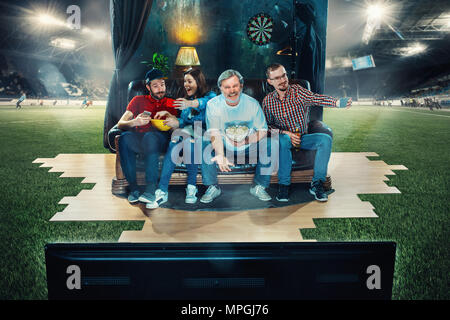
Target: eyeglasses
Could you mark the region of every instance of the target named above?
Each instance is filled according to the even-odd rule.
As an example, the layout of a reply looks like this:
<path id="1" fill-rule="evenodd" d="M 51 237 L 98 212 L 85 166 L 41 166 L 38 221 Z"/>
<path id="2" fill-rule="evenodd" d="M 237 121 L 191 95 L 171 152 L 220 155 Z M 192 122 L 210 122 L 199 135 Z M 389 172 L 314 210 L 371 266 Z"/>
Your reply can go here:
<path id="1" fill-rule="evenodd" d="M 280 81 L 281 79 L 285 79 L 287 76 L 287 74 L 285 73 L 281 76 L 279 76 L 271 79 L 269 80 L 276 81 Z"/>

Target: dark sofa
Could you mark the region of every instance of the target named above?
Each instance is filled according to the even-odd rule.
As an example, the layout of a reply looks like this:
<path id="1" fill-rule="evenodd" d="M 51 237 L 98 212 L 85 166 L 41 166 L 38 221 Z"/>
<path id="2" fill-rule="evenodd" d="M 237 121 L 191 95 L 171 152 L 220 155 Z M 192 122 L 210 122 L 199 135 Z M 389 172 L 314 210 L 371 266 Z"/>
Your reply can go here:
<path id="1" fill-rule="evenodd" d="M 292 183 L 305 183 L 311 181 L 313 174 L 313 168 L 315 151 L 301 150 L 297 152 L 293 152 Z M 124 194 L 128 185 L 121 168 L 118 150 L 118 140 L 122 131 L 116 125 L 108 131 L 108 142 L 111 150 L 116 152 L 116 175 L 112 181 L 112 194 Z M 232 172 L 222 172 L 218 171 L 218 176 L 219 184 L 248 184 L 252 183 L 256 164 L 242 164 L 232 167 Z M 265 79 L 245 79 L 243 92 L 253 97 L 261 103 L 263 99 L 269 92 L 273 91 L 273 87 L 270 86 Z M 313 110 L 318 108 L 313 108 L 310 114 L 310 121 L 308 125 L 308 133 L 326 133 L 332 136 L 332 131 L 319 119 L 321 116 L 321 110 Z M 128 102 L 135 96 L 149 94 L 143 81 L 131 81 L 128 87 Z M 166 80 L 167 97 L 176 98 L 180 96 L 183 88 L 183 84 L 182 80 Z M 170 182 L 171 185 L 186 183 L 186 167 L 182 164 L 177 166 Z M 137 180 L 140 185 L 145 183 L 143 166 L 143 162 L 139 160 L 138 154 L 137 169 Z M 210 88 L 219 95 L 220 91 L 217 87 L 216 80 L 209 79 L 207 82 Z M 290 80 L 290 83 L 297 83 L 310 90 L 310 85 L 308 81 L 304 80 Z M 325 189 L 331 189 L 331 178 L 328 176 L 324 185 Z M 200 169 L 196 180 L 198 184 L 202 183 Z M 271 179 L 271 183 L 277 183 L 277 177 L 275 173 Z M 159 168 L 161 170 L 163 155 L 161 155 L 159 163 Z"/>

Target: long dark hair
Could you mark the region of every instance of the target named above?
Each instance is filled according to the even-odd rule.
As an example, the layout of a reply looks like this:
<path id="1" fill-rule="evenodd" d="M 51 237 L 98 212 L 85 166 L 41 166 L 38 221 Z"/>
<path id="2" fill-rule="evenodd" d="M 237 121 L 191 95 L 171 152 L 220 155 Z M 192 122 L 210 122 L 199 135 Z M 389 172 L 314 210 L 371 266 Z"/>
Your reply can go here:
<path id="1" fill-rule="evenodd" d="M 196 68 L 191 68 L 184 72 L 183 80 L 184 82 L 184 76 L 188 74 L 192 76 L 196 82 L 197 86 L 197 90 L 195 94 L 194 95 L 194 99 L 203 97 L 209 90 L 208 86 L 207 85 L 205 77 L 201 70 Z M 184 87 L 183 90 L 183 96 L 184 98 L 188 98 L 187 92 L 186 91 Z"/>

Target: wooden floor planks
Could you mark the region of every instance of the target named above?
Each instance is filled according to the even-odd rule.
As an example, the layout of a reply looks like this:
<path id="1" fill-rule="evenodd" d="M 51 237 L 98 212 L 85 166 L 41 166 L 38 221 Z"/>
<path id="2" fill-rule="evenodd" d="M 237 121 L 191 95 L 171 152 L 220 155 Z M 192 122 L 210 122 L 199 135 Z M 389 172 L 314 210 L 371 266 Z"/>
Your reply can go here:
<path id="1" fill-rule="evenodd" d="M 204 211 L 190 212 L 161 208 L 154 210 L 147 210 L 143 204 L 132 206 L 123 198 L 111 194 L 111 182 L 114 175 L 115 161 L 115 154 L 60 154 L 53 158 L 38 158 L 33 163 L 41 163 L 41 167 L 48 167 L 50 172 L 61 172 L 60 177 L 76 177 L 83 178 L 82 183 L 94 183 L 92 190 L 82 190 L 77 196 L 66 196 L 58 203 L 67 205 L 64 210 L 55 214 L 50 221 L 140 220 L 145 221 L 143 229 L 138 231 L 124 231 L 118 241 L 125 242 L 269 242 L 304 241 L 299 229 L 315 227 L 313 219 L 326 218 L 377 218 L 372 205 L 359 199 L 357 194 L 390 193 L 401 193 L 397 188 L 388 186 L 385 181 L 390 179 L 386 176 L 396 174 L 391 170 L 407 170 L 403 165 L 389 165 L 380 160 L 369 160 L 367 156 L 376 157 L 376 153 L 369 152 L 361 153 L 332 153 L 328 172 L 332 179 L 332 186 L 335 190 L 326 203 L 313 202 L 280 208 L 231 212 Z"/>

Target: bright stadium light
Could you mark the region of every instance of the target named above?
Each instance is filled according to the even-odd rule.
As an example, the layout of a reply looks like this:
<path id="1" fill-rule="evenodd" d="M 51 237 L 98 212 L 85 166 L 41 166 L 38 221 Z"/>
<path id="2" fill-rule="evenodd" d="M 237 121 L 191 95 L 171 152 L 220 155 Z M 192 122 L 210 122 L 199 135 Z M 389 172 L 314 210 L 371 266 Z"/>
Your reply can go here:
<path id="1" fill-rule="evenodd" d="M 362 41 L 367 45 L 375 32 L 375 30 L 379 29 L 382 23 L 389 23 L 392 17 L 391 16 L 393 7 L 381 2 L 373 3 L 367 6 L 366 13 L 367 19 L 365 27 L 363 34 Z"/>
<path id="2" fill-rule="evenodd" d="M 372 19 L 380 21 L 382 20 L 386 13 L 386 7 L 380 4 L 371 4 L 367 9 L 367 11 L 368 19 Z"/>
<path id="3" fill-rule="evenodd" d="M 51 40 L 50 43 L 51 46 L 63 49 L 68 49 L 66 50 L 74 49 L 76 46 L 76 42 L 73 40 L 65 38 L 55 38 Z"/>
<path id="4" fill-rule="evenodd" d="M 40 24 L 45 25 L 53 25 L 62 26 L 66 26 L 66 24 L 65 22 L 45 13 L 43 14 L 38 15 L 37 19 Z"/>
<path id="5" fill-rule="evenodd" d="M 406 56 L 411 56 L 419 54 L 425 52 L 427 47 L 424 45 L 420 43 L 414 43 L 412 46 L 405 48 L 403 55 Z"/>

